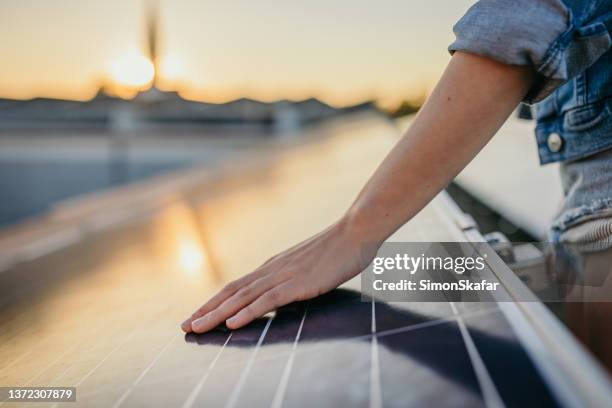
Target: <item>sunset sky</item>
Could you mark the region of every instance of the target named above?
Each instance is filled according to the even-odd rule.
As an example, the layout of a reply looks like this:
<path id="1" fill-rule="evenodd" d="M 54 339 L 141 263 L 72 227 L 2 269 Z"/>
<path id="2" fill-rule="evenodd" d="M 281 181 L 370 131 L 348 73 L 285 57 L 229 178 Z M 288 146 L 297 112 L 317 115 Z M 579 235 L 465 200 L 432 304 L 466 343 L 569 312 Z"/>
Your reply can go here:
<path id="1" fill-rule="evenodd" d="M 429 92 L 450 57 L 445 49 L 453 39 L 452 25 L 474 1 L 462 0 L 320 0 L 296 1 L 278 0 L 246 1 L 167 0 L 159 2 L 160 60 L 160 79 L 162 87 L 179 89 L 187 97 L 218 102 L 243 96 L 267 100 L 315 96 L 335 105 L 355 103 L 367 99 L 377 99 L 385 103 L 393 103 Z M 145 0 L 2 0 L 0 6 L 0 97 L 25 98 L 36 96 L 82 99 L 90 99 L 103 82 L 119 92 L 149 79 L 150 63 L 145 58 Z"/>

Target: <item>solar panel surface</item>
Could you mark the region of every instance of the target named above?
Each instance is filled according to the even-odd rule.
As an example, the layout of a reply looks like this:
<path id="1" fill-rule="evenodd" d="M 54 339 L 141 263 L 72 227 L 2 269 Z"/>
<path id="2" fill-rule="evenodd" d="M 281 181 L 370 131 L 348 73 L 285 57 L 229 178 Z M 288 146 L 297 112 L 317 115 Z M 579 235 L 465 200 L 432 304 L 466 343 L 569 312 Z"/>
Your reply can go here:
<path id="1" fill-rule="evenodd" d="M 395 129 L 379 118 L 364 118 L 357 125 L 335 124 L 313 130 L 318 141 L 292 149 L 240 176 L 208 183 L 205 187 L 171 194 L 152 210 L 135 211 L 128 219 L 86 235 L 62 249 L 14 266 L 0 274 L 3 301 L 0 313 L 0 386 L 77 386 L 77 403 L 36 403 L 31 406 L 101 407 L 168 406 L 250 406 L 556 406 L 559 402 L 496 303 L 393 303 L 362 301 L 357 278 L 341 288 L 311 301 L 289 305 L 237 331 L 219 330 L 200 335 L 180 333 L 178 324 L 197 306 L 225 282 L 256 266 L 272 253 L 328 224 L 343 210 L 394 141 Z M 462 234 L 433 203 L 399 231 L 396 241 L 452 241 Z M 95 214 L 97 222 L 114 214 L 110 211 Z"/>

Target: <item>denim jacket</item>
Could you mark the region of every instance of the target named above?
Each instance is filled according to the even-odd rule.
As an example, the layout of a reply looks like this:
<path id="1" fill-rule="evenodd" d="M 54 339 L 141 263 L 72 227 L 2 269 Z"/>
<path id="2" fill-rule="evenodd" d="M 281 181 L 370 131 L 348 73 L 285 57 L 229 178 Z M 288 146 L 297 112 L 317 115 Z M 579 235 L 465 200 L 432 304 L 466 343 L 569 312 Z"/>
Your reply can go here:
<path id="1" fill-rule="evenodd" d="M 464 51 L 486 56 L 508 64 L 532 66 L 540 77 L 526 97 L 525 102 L 537 103 L 536 110 L 537 123 L 536 134 L 540 163 L 545 164 L 551 162 L 577 160 L 612 147 L 612 0 L 481 0 L 475 4 L 455 26 L 456 41 L 450 45 L 449 51 Z"/>
<path id="2" fill-rule="evenodd" d="M 479 0 L 453 28 L 457 39 L 449 47 L 449 52 L 462 51 L 482 55 L 507 64 L 532 66 L 539 76 L 525 98 L 525 102 L 536 103 L 536 140 L 541 164 L 560 162 L 561 176 L 565 197 L 563 204 L 552 225 L 551 238 L 555 241 L 570 243 L 612 243 L 612 0 Z"/>

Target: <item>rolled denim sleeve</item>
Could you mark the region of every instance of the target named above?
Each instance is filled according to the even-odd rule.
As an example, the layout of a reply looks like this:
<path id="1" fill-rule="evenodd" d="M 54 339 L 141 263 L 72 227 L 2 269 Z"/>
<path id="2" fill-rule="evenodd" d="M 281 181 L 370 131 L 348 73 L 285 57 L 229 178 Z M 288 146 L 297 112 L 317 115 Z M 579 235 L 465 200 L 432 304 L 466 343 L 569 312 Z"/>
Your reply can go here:
<path id="1" fill-rule="evenodd" d="M 605 24 L 598 22 L 582 24 L 561 0 L 480 0 L 457 22 L 453 29 L 457 39 L 449 46 L 449 52 L 461 51 L 485 56 L 500 62 L 513 65 L 532 66 L 539 75 L 538 79 L 525 98 L 526 102 L 533 103 L 542 100 L 558 87 L 590 66 L 610 48 L 610 36 Z"/>

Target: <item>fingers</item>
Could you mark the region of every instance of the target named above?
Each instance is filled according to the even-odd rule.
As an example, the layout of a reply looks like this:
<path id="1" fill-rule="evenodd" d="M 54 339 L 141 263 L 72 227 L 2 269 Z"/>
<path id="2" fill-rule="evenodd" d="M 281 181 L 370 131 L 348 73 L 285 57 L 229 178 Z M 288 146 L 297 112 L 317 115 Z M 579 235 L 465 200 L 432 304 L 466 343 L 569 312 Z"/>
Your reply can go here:
<path id="1" fill-rule="evenodd" d="M 307 240 L 297 244 L 288 250 L 281 253 L 269 259 L 261 266 L 256 271 L 228 284 L 218 293 L 202 306 L 181 324 L 181 329 L 187 333 L 193 331 L 192 325 L 194 321 L 203 317 L 214 311 L 227 300 L 233 296 L 244 287 L 268 274 L 276 274 L 284 268 L 291 260 L 290 254 L 300 251 L 312 244 L 316 239 L 327 231 L 327 229 Z M 214 320 L 218 320 L 219 316 L 214 315 Z"/>
<path id="2" fill-rule="evenodd" d="M 187 333 L 192 332 L 192 325 L 193 321 L 204 316 L 217 308 L 229 298 L 233 296 L 243 288 L 266 275 L 271 273 L 271 271 L 278 270 L 286 265 L 290 259 L 284 260 L 280 259 L 280 255 L 271 258 L 253 272 L 227 284 L 225 287 L 202 306 L 180 325 L 182 330 Z M 269 266 L 274 262 L 275 266 Z"/>
<path id="3" fill-rule="evenodd" d="M 239 290 L 233 295 L 227 299 L 217 307 L 201 317 L 196 319 L 191 322 L 191 330 L 197 333 L 202 333 L 211 330 L 220 324 L 272 288 L 282 283 L 284 278 L 279 274 L 274 275 L 268 275 L 261 278 L 246 286 Z"/>
<path id="4" fill-rule="evenodd" d="M 235 293 L 238 289 L 238 285 L 237 280 L 229 283 L 220 291 L 210 299 L 203 305 L 198 309 L 187 319 L 181 324 L 181 327 L 184 332 L 188 333 L 192 331 L 191 327 L 192 321 L 204 315 L 218 306 L 227 298 Z"/>
<path id="5" fill-rule="evenodd" d="M 227 299 L 232 296 L 242 288 L 250 284 L 254 281 L 260 278 L 260 277 L 264 272 L 261 268 L 252 273 L 244 276 L 239 279 L 229 283 L 220 291 L 208 301 L 198 309 L 186 320 L 181 325 L 181 327 L 184 332 L 188 333 L 192 331 L 191 325 L 193 321 L 205 315 L 219 306 Z"/>
<path id="6" fill-rule="evenodd" d="M 243 308 L 232 317 L 226 320 L 227 327 L 231 329 L 237 329 L 246 325 L 255 319 L 261 316 L 297 299 L 297 287 L 294 281 L 290 280 L 276 286 L 263 294 L 250 304 Z"/>

